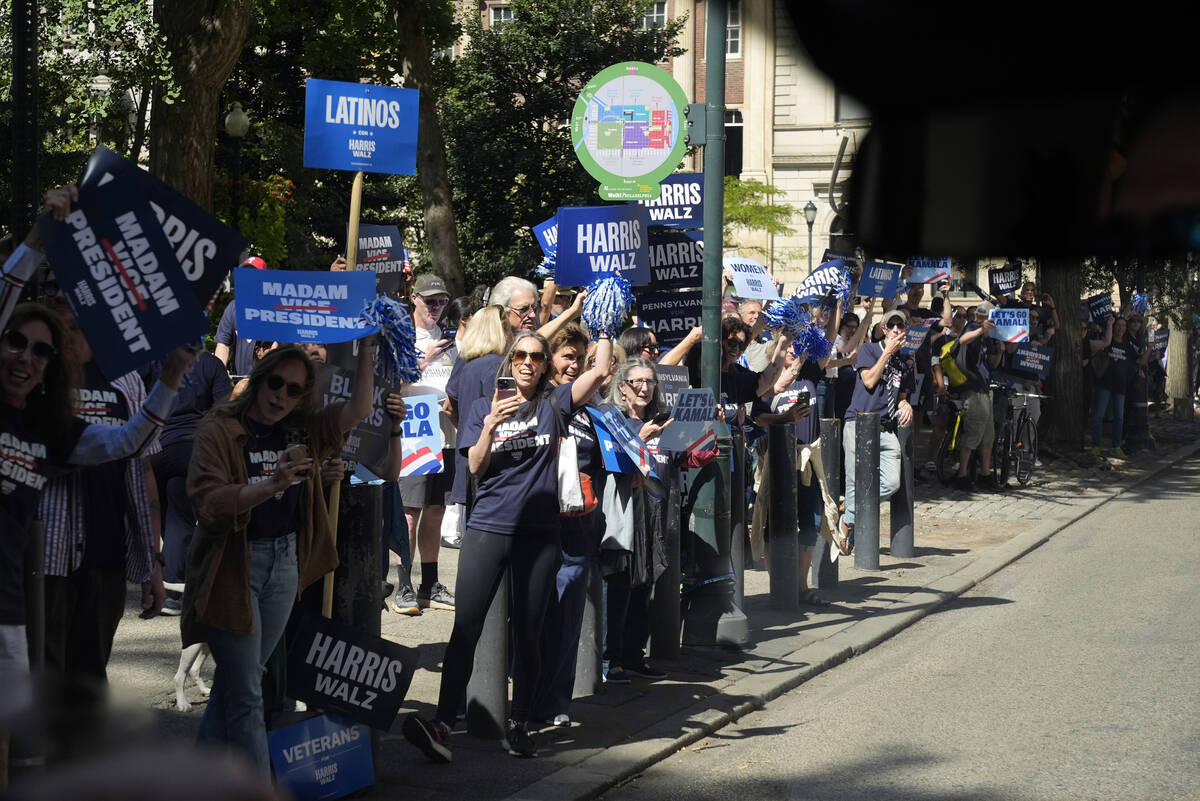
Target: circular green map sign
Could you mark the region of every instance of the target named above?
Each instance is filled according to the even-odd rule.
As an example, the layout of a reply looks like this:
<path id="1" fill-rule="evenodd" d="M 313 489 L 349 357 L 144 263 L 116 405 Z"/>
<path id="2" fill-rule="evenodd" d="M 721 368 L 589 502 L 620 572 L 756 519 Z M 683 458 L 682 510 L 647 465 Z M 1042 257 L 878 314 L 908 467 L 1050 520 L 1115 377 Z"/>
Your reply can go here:
<path id="1" fill-rule="evenodd" d="M 572 117 L 572 139 L 576 154 L 585 169 L 600 182 L 599 195 L 606 200 L 647 200 L 659 197 L 661 179 L 672 173 L 682 158 L 685 148 L 683 132 L 686 97 L 669 73 L 649 63 L 627 62 L 605 68 L 585 86 L 576 102 Z"/>

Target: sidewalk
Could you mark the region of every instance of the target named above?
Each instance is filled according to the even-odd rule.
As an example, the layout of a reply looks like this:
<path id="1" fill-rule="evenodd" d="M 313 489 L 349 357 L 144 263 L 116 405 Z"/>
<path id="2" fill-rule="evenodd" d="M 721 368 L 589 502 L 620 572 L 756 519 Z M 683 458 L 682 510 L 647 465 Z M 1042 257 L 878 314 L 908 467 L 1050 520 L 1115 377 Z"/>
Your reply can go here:
<path id="1" fill-rule="evenodd" d="M 745 651 L 685 647 L 677 661 L 654 661 L 671 675 L 659 683 L 636 679 L 630 686 L 606 686 L 600 694 L 574 701 L 570 729 L 543 729 L 538 737 L 540 757 L 522 761 L 503 753 L 496 741 L 473 738 L 460 728 L 452 737 L 453 765 L 430 764 L 399 735 L 399 721 L 381 741 L 374 798 L 560 801 L 591 798 L 748 713 L 821 672 L 878 644 L 1035 548 L 1059 530 L 1139 482 L 1163 472 L 1174 461 L 1200 449 L 1196 428 L 1155 420 L 1159 449 L 1122 462 L 1107 460 L 1092 470 L 1052 461 L 1036 471 L 1031 485 L 999 495 L 968 495 L 931 482 L 917 486 L 916 557 L 902 562 L 887 553 L 887 520 L 880 521 L 883 540 L 880 571 L 855 571 L 852 557 L 839 560 L 840 587 L 823 592 L 835 605 L 822 609 L 804 608 L 799 615 L 770 610 L 767 572 L 749 569 L 745 576 L 745 611 L 751 624 L 751 643 Z M 422 664 L 413 680 L 405 709 L 431 714 L 438 687 L 437 663 L 452 623 L 451 613 L 427 612 L 419 618 L 385 617 L 384 636 L 420 649 Z M 1005 598 L 976 598 L 974 604 L 1009 603 Z"/>

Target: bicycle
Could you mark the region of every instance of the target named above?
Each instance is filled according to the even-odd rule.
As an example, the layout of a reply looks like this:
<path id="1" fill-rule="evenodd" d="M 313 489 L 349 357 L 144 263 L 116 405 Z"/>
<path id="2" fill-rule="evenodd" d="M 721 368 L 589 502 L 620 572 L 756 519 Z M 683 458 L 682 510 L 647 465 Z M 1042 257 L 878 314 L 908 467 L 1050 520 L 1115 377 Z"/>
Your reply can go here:
<path id="1" fill-rule="evenodd" d="M 1014 475 L 1021 486 L 1026 486 L 1031 480 L 1036 463 L 1038 445 L 1036 428 L 1029 413 L 1028 397 L 1046 398 L 1050 396 L 1018 391 L 1010 385 L 993 383 L 992 388 L 1003 402 L 1003 415 L 996 415 L 996 434 L 993 452 L 993 466 L 997 473 L 997 480 L 1000 486 L 1006 486 L 1010 473 Z M 1014 406 L 1017 411 L 1014 419 Z"/>
<path id="2" fill-rule="evenodd" d="M 958 474 L 960 460 L 958 444 L 958 439 L 963 421 L 963 404 L 961 400 L 951 395 L 940 397 L 939 402 L 948 403 L 952 408 L 951 416 L 947 423 L 947 429 L 938 450 L 936 462 L 936 472 L 939 479 L 943 484 L 949 484 Z M 970 475 L 973 482 L 978 469 L 978 457 L 974 456 L 970 465 Z"/>

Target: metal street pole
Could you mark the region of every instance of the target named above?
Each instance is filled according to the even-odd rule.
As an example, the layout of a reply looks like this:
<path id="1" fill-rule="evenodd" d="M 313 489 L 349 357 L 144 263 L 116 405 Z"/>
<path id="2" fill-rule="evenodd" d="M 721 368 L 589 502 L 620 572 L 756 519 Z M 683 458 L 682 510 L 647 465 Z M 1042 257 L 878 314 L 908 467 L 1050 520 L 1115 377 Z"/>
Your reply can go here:
<path id="1" fill-rule="evenodd" d="M 11 231 L 15 243 L 19 243 L 32 226 L 39 208 L 40 182 L 38 167 L 40 140 L 38 118 L 39 97 L 38 86 L 38 3 L 34 0 L 11 0 L 13 60 L 12 90 L 13 94 L 12 147 L 12 206 Z"/>

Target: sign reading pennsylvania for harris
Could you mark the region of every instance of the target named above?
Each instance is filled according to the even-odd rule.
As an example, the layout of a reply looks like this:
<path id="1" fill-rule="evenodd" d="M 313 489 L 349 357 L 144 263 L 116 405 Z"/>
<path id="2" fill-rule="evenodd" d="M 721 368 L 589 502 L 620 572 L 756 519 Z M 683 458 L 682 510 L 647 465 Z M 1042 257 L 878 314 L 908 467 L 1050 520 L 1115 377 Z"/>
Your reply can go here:
<path id="1" fill-rule="evenodd" d="M 297 343 L 330 343 L 354 340 L 376 331 L 378 327 L 365 327 L 359 320 L 360 313 L 375 299 L 375 276 L 368 271 L 312 272 L 238 269 L 234 271 L 239 336 L 257 340 Z"/>
<path id="2" fill-rule="evenodd" d="M 651 233 L 649 241 L 649 260 L 651 271 L 650 285 L 658 289 L 699 289 L 702 285 L 703 255 L 704 244 L 702 232 L 672 232 Z"/>
<path id="3" fill-rule="evenodd" d="M 654 199 L 631 201 L 647 207 L 650 225 L 674 228 L 703 228 L 703 197 L 704 177 L 703 173 L 673 173 L 662 180 L 660 196 Z"/>
<path id="4" fill-rule="evenodd" d="M 395 174 L 416 175 L 419 90 L 315 79 L 306 80 L 304 147 L 304 167 Z"/>
<path id="5" fill-rule="evenodd" d="M 646 207 L 638 205 L 592 207 L 561 207 L 558 211 L 558 242 L 556 256 L 556 282 L 563 286 L 587 286 L 597 279 L 619 271 L 631 284 L 642 285 L 650 282 L 650 268 L 648 258 L 648 219 Z"/>
<path id="6" fill-rule="evenodd" d="M 105 378 L 114 379 L 164 354 L 176 346 L 197 341 L 210 328 L 201 307 L 180 268 L 178 260 L 150 206 L 131 177 L 119 177 L 102 186 L 79 189 L 79 201 L 61 223 L 45 213 L 37 222 L 48 258 Z"/>
<path id="7" fill-rule="evenodd" d="M 644 325 L 654 331 L 658 344 L 670 347 L 679 344 L 692 329 L 701 325 L 702 313 L 702 292 L 698 289 L 686 291 L 642 292 L 637 293 L 638 320 Z"/>
<path id="8" fill-rule="evenodd" d="M 401 245 L 401 235 L 398 226 L 363 224 L 359 226 L 358 237 L 357 267 L 372 270 L 377 276 L 377 291 L 381 294 L 401 291 L 403 286 L 406 269 L 411 269 L 406 249 Z"/>

